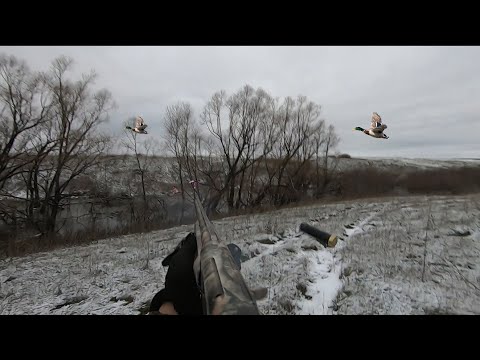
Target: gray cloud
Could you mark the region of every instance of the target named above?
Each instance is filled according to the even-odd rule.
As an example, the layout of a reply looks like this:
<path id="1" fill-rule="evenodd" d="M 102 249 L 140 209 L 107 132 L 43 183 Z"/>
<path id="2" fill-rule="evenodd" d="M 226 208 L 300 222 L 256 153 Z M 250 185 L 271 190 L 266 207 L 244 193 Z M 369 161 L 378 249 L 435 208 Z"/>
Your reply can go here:
<path id="1" fill-rule="evenodd" d="M 113 94 L 118 106 L 108 126 L 112 134 L 120 135 L 122 121 L 137 114 L 143 115 L 149 126 L 151 137 L 160 137 L 162 130 L 160 124 L 166 106 L 179 100 L 190 102 L 198 113 L 211 95 L 222 88 L 231 94 L 245 84 L 263 88 L 274 96 L 296 96 L 301 94 L 322 105 L 323 115 L 327 122 L 334 125 L 341 139 L 339 150 L 358 156 L 459 157 L 479 157 L 478 135 L 480 131 L 480 67 L 480 47 L 242 47 L 103 47 L 0 47 L 1 52 L 24 58 L 33 69 L 46 69 L 53 58 L 61 54 L 72 56 L 76 62 L 75 73 L 82 73 L 94 68 L 99 75 L 97 86 L 108 88 Z M 351 129 L 356 126 L 368 127 L 372 111 L 379 112 L 388 126 L 387 133 L 391 139 L 384 141 L 371 138 Z"/>

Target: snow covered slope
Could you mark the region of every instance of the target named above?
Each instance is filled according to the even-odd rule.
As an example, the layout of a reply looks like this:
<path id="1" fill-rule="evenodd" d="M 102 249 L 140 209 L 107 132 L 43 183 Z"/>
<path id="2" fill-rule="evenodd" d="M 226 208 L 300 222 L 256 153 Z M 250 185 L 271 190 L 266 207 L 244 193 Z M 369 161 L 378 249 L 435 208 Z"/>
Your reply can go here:
<path id="1" fill-rule="evenodd" d="M 214 222 L 219 233 L 226 241 L 236 243 L 244 253 L 242 272 L 248 284 L 253 287 L 264 286 L 269 289 L 267 298 L 258 303 L 262 314 L 414 314 L 445 313 L 480 314 L 480 195 L 469 196 L 406 197 L 362 200 L 285 209 L 269 213 L 228 218 Z M 194 226 L 184 226 L 170 229 L 103 240 L 89 245 L 68 248 L 0 261 L 0 314 L 144 314 L 152 297 L 161 288 L 167 269 L 161 266 L 161 261 Z M 324 249 L 315 239 L 297 230 L 303 221 L 342 238 L 334 249 Z"/>

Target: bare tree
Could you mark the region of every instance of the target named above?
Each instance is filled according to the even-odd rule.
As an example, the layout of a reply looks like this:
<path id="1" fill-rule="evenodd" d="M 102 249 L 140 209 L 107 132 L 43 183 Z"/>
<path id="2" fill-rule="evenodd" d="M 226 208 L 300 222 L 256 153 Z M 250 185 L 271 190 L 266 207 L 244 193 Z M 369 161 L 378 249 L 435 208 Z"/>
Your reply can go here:
<path id="1" fill-rule="evenodd" d="M 124 129 L 124 133 L 125 137 L 122 142 L 122 144 L 128 151 L 133 152 L 134 157 L 136 165 L 136 173 L 140 174 L 140 178 L 141 192 L 145 203 L 147 201 L 146 196 L 145 175 L 148 167 L 147 154 L 150 150 L 149 146 L 142 142 L 138 140 L 138 136 L 146 136 L 144 135 L 139 135 L 135 132 L 125 129 Z M 124 124 L 124 128 L 128 124 L 132 121 L 126 121 Z"/>
<path id="2" fill-rule="evenodd" d="M 223 195 L 227 193 L 227 204 L 230 209 L 240 206 L 242 190 L 245 179 L 245 171 L 253 165 L 259 159 L 254 156 L 259 140 L 257 134 L 259 130 L 258 123 L 267 116 L 267 111 L 269 107 L 270 97 L 266 92 L 261 89 L 254 90 L 251 86 L 246 85 L 239 91 L 228 98 L 224 91 L 214 94 L 205 107 L 201 117 L 218 146 L 218 153 L 222 159 L 221 164 L 223 168 L 223 182 L 220 189 L 211 201 L 210 208 L 215 209 Z M 235 194 L 238 199 L 235 206 Z M 215 179 L 210 179 L 213 183 Z"/>
<path id="3" fill-rule="evenodd" d="M 338 164 L 338 159 L 330 157 L 331 151 L 337 146 L 339 142 L 339 138 L 336 134 L 333 126 L 329 125 L 327 130 L 324 132 L 324 136 L 320 139 L 316 138 L 316 170 L 318 175 L 317 179 L 323 179 L 319 184 L 317 181 L 316 193 L 317 198 L 326 191 L 327 186 L 331 183 L 335 176 Z M 319 172 L 319 156 L 321 153 L 323 160 L 323 165 Z"/>
<path id="4" fill-rule="evenodd" d="M 252 204 L 257 205 L 269 194 L 273 204 L 281 204 L 287 201 L 286 196 L 296 189 L 292 181 L 309 162 L 314 154 L 314 148 L 312 144 L 312 136 L 322 130 L 322 124 L 319 119 L 320 106 L 308 100 L 304 96 L 300 96 L 295 100 L 289 97 L 285 98 L 282 104 L 275 110 L 275 114 L 270 128 L 263 132 L 266 144 L 271 146 L 270 156 L 264 158 L 264 163 L 266 174 L 266 179 L 263 183 L 262 189 Z"/>
<path id="5" fill-rule="evenodd" d="M 53 170 L 52 168 L 47 168 L 46 160 L 49 155 L 56 147 L 56 139 L 52 137 L 51 130 L 51 123 L 50 121 L 37 127 L 37 131 L 30 139 L 32 158 L 33 156 L 33 161 L 25 166 L 25 171 L 21 174 L 26 188 L 26 205 L 24 215 L 25 219 L 32 225 L 36 226 L 38 230 L 41 230 L 38 225 L 35 210 L 41 207 L 41 201 L 44 197 L 45 187 L 42 188 L 42 179 L 45 172 L 49 172 Z"/>
<path id="6" fill-rule="evenodd" d="M 37 73 L 31 72 L 25 62 L 17 59 L 13 56 L 0 55 L 0 191 L 4 188 L 6 181 L 23 171 L 25 165 L 35 161 L 36 157 L 29 153 L 29 144 L 31 137 L 36 135 L 36 128 L 48 121 L 51 114 L 51 100 L 44 81 Z"/>
<path id="7" fill-rule="evenodd" d="M 1 201 L 0 206 L 0 216 L 4 222 L 17 224 L 25 219 L 30 204 L 27 191 L 27 199 L 17 195 L 17 190 L 22 190 L 22 178 L 29 166 L 34 168 L 41 161 L 41 157 L 52 149 L 52 140 L 44 141 L 36 148 L 35 139 L 49 120 L 51 113 L 50 97 L 45 83 L 39 74 L 30 70 L 26 63 L 12 56 L 0 55 L 0 195 L 12 201 Z M 25 202 L 26 211 L 22 211 L 19 207 L 20 202 Z"/>
<path id="8" fill-rule="evenodd" d="M 324 128 L 324 123 L 319 119 L 320 111 L 320 106 L 310 101 L 304 96 L 299 96 L 296 103 L 294 128 L 302 130 L 296 133 L 293 142 L 294 155 L 290 157 L 290 151 L 286 151 L 290 159 L 285 169 L 286 177 L 285 181 L 283 181 L 283 185 L 289 198 L 288 201 L 297 200 L 305 193 L 310 184 L 312 159 L 315 154 L 315 136 L 322 133 Z M 288 200 L 284 196 L 279 202 L 283 203 Z"/>
<path id="9" fill-rule="evenodd" d="M 279 109 L 279 99 L 271 99 L 268 106 L 267 115 L 259 124 L 259 137 L 261 145 L 259 149 L 261 155 L 255 165 L 251 167 L 248 200 L 248 204 L 254 206 L 258 206 L 267 195 L 272 186 L 272 182 L 276 172 L 272 170 L 272 163 L 274 169 L 276 160 L 273 151 L 278 145 L 281 138 L 281 133 L 279 125 L 278 113 Z"/>
<path id="10" fill-rule="evenodd" d="M 154 192 L 155 185 L 159 181 L 154 177 L 160 169 L 157 168 L 155 172 L 151 170 L 155 164 L 154 159 L 159 144 L 155 139 L 138 134 L 130 130 L 125 129 L 122 144 L 128 151 L 133 153 L 135 163 L 135 167 L 132 173 L 131 181 L 129 182 L 130 192 L 133 196 L 130 203 L 131 207 L 132 221 L 137 221 L 141 219 L 144 222 L 155 216 L 154 212 L 159 209 L 156 203 L 151 203 L 156 201 L 165 212 L 165 203 L 158 197 L 147 193 L 147 188 Z M 135 197 L 139 187 L 140 189 L 142 204 L 139 212 L 135 204 Z M 139 177 L 140 181 L 135 180 Z M 130 123 L 128 120 L 125 124 Z"/>
<path id="11" fill-rule="evenodd" d="M 184 102 L 180 102 L 167 107 L 164 118 L 165 138 L 167 147 L 170 153 L 175 157 L 176 165 L 176 179 L 180 184 L 180 189 L 182 200 L 181 217 L 180 221 L 183 220 L 185 208 L 185 177 L 196 178 L 196 159 L 199 131 L 195 123 L 193 116 L 193 112 L 190 104 Z"/>
<path id="12" fill-rule="evenodd" d="M 246 202 L 242 198 L 244 187 L 249 185 L 247 181 L 248 176 L 246 172 L 264 157 L 268 155 L 268 147 L 264 147 L 262 152 L 261 136 L 262 126 L 270 117 L 271 104 L 273 100 L 270 95 L 262 89 L 258 89 L 252 93 L 246 85 L 239 93 L 233 95 L 230 99 L 230 109 L 237 109 L 236 115 L 238 119 L 237 126 L 242 130 L 238 131 L 244 136 L 240 137 L 245 144 L 244 150 L 241 154 L 239 164 L 239 181 L 232 181 L 229 194 L 232 204 L 235 196 L 235 188 L 237 193 L 235 207 L 237 210 L 241 206 L 246 206 Z M 239 140 L 234 142 L 239 145 Z M 248 197 L 248 189 L 247 191 L 247 199 Z"/>
<path id="13" fill-rule="evenodd" d="M 48 170 L 43 182 L 44 199 L 41 210 L 44 215 L 45 232 L 54 233 L 58 213 L 62 200 L 70 196 L 65 192 L 72 180 L 83 174 L 97 163 L 98 158 L 108 147 L 110 143 L 107 136 L 99 132 L 99 125 L 108 120 L 108 111 L 112 109 L 114 105 L 110 93 L 106 90 L 101 90 L 91 94 L 90 89 L 94 82 L 96 75 L 92 73 L 82 75 L 80 80 L 74 82 L 66 78 L 67 72 L 71 69 L 73 60 L 62 56 L 53 61 L 50 71 L 43 74 L 43 78 L 48 88 L 52 98 L 51 106 L 52 112 L 51 127 L 48 131 L 55 140 L 55 147 L 46 159 Z"/>
<path id="14" fill-rule="evenodd" d="M 213 153 L 220 159 L 217 170 L 210 168 L 208 172 L 203 171 L 210 184 L 214 185 L 216 192 L 210 201 L 211 209 L 216 208 L 220 200 L 224 195 L 229 209 L 259 205 L 268 195 L 273 204 L 281 204 L 293 200 L 305 192 L 313 181 L 312 170 L 312 162 L 318 151 L 326 149 L 327 154 L 337 141 L 332 127 L 326 133 L 324 121 L 319 119 L 321 107 L 303 96 L 298 96 L 295 100 L 290 97 L 285 98 L 281 104 L 260 88 L 256 90 L 247 85 L 236 93 L 228 97 L 224 91 L 216 92 L 206 105 L 201 116 L 203 121 L 210 133 L 215 145 Z M 325 182 L 328 183 L 329 168 L 323 164 L 322 168 Z M 222 181 L 218 183 L 219 176 Z"/>

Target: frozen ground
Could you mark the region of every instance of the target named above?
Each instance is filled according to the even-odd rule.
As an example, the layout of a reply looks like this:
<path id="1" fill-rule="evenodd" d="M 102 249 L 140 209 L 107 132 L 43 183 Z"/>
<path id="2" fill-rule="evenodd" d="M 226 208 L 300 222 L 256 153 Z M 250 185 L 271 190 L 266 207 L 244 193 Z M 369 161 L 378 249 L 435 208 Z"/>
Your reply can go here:
<path id="1" fill-rule="evenodd" d="M 268 297 L 258 303 L 262 314 L 480 314 L 480 195 L 464 196 L 406 197 L 363 200 L 287 209 L 257 215 L 241 216 L 215 221 L 219 236 L 240 246 L 244 253 L 242 273 L 251 287 L 263 286 L 269 288 Z M 166 230 L 102 240 L 90 245 L 69 248 L 0 261 L 0 314 L 144 314 L 151 298 L 162 287 L 166 271 L 160 262 L 193 227 L 183 226 Z M 298 231 L 301 222 L 305 222 L 341 237 L 334 249 L 325 249 L 311 237 Z"/>

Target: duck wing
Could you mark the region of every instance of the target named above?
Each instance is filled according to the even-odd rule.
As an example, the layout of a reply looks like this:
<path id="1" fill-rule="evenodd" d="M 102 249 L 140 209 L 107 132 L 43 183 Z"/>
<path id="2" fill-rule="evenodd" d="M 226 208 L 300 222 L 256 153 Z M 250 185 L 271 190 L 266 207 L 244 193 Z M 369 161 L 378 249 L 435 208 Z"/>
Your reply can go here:
<path id="1" fill-rule="evenodd" d="M 381 123 L 382 121 L 381 117 L 378 113 L 374 112 L 373 113 L 372 118 L 372 122 L 376 122 Z"/>
<path id="2" fill-rule="evenodd" d="M 371 123 L 371 128 L 375 128 L 380 127 L 381 124 L 382 126 L 382 120 L 379 114 L 375 112 L 373 112 Z"/>
<path id="3" fill-rule="evenodd" d="M 135 122 L 135 127 L 138 128 L 142 128 L 144 126 L 144 122 L 143 118 L 142 118 L 138 116 L 137 115 Z"/>

